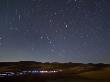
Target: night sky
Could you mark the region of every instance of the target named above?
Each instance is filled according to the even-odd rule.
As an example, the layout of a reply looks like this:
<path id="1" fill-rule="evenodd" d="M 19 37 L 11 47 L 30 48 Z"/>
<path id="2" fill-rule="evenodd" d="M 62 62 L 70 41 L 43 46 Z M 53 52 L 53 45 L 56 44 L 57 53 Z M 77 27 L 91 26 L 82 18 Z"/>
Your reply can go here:
<path id="1" fill-rule="evenodd" d="M 110 63 L 110 0 L 0 0 L 0 60 L 1 62 L 5 62 L 10 61 L 8 62 L 17 61 L 31 61 L 50 62 L 73 62 L 90 63 L 88 62 L 98 63 L 102 62 L 103 63 Z"/>

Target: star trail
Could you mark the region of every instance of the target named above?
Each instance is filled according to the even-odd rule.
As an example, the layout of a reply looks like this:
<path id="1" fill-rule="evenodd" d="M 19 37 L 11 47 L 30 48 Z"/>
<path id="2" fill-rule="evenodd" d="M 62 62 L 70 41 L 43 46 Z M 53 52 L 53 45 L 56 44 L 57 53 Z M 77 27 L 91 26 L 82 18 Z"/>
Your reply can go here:
<path id="1" fill-rule="evenodd" d="M 89 62 L 98 63 L 110 63 L 110 1 L 108 0 L 0 0 L 0 61 L 23 61 L 23 60 L 27 61 L 31 61 L 52 62 L 76 62 L 91 63 Z"/>

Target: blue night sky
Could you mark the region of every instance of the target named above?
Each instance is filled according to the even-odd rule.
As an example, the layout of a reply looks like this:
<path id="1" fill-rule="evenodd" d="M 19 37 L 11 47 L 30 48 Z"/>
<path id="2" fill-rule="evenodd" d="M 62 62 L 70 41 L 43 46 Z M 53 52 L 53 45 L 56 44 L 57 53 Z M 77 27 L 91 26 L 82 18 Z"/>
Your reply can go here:
<path id="1" fill-rule="evenodd" d="M 87 63 L 91 62 L 96 63 L 102 62 L 103 63 L 110 63 L 110 0 L 0 0 L 0 62 L 23 61 L 30 61 L 51 62 L 76 62 Z"/>

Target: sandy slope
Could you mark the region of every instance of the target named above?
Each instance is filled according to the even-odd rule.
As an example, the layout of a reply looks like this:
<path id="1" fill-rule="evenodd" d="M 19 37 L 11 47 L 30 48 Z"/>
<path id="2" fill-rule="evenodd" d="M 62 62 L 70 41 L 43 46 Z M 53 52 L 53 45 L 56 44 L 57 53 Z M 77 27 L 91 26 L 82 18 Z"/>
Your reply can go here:
<path id="1" fill-rule="evenodd" d="M 85 72 L 78 75 L 88 78 L 93 79 L 109 79 L 110 81 L 110 67 L 108 67 L 101 70 L 95 71 L 93 71 Z"/>

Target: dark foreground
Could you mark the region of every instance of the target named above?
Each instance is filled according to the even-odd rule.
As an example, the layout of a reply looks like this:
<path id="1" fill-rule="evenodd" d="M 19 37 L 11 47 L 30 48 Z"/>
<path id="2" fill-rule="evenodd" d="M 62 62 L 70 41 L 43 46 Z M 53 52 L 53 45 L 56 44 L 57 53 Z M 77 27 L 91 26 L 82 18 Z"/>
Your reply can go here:
<path id="1" fill-rule="evenodd" d="M 88 63 L 90 64 L 74 63 L 47 63 L 33 62 L 27 61 L 29 62 L 25 61 L 27 62 L 1 62 L 0 65 L 0 82 L 110 82 L 110 64 L 101 64 L 103 63 L 96 64 Z M 9 73 L 6 73 L 7 72 Z"/>
<path id="2" fill-rule="evenodd" d="M 77 75 L 71 74 L 60 74 L 62 73 L 58 74 L 59 73 L 55 74 L 51 74 L 47 75 L 49 74 L 35 75 L 29 75 L 25 76 L 13 77 L 8 77 L 0 78 L 0 82 L 110 82 L 110 80 L 104 79 L 92 79 L 81 77 Z"/>

